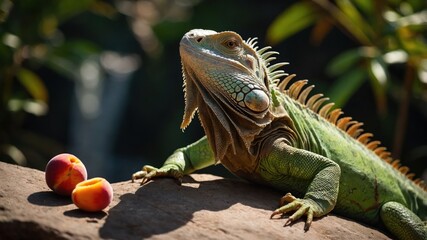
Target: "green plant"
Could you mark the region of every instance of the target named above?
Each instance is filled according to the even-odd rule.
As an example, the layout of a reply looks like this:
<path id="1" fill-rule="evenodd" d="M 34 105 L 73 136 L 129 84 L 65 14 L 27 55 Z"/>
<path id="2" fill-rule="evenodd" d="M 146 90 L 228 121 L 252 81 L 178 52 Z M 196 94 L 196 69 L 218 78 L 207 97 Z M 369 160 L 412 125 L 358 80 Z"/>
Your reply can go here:
<path id="1" fill-rule="evenodd" d="M 384 116 L 387 111 L 387 95 L 394 97 L 400 104 L 398 111 L 396 123 L 393 154 L 398 158 L 401 154 L 401 150 L 408 114 L 408 109 L 411 99 L 417 99 L 426 102 L 427 87 L 427 44 L 426 40 L 427 20 L 427 2 L 423 0 L 413 0 L 409 1 L 393 0 L 366 1 L 362 0 L 313 0 L 309 1 L 298 1 L 280 14 L 270 26 L 267 32 L 267 39 L 272 44 L 277 43 L 312 25 L 312 37 L 315 42 L 321 42 L 332 28 L 336 27 L 344 32 L 360 45 L 355 49 L 351 49 L 339 55 L 330 62 L 326 70 L 328 74 L 337 79 L 328 94 L 337 106 L 343 106 L 351 96 L 357 91 L 364 81 L 368 80 L 375 96 L 376 104 L 380 116 Z M 403 78 L 396 74 L 391 73 L 390 68 L 395 65 L 399 65 L 403 70 Z"/>
<path id="2" fill-rule="evenodd" d="M 7 0 L 0 0 L 0 114 L 0 160 L 13 162 L 23 165 L 44 166 L 45 156 L 59 151 L 60 145 L 46 137 L 23 129 L 22 125 L 27 115 L 43 116 L 49 111 L 49 92 L 44 80 L 37 71 L 41 68 L 49 68 L 65 78 L 72 79 L 75 71 L 83 60 L 89 56 L 99 52 L 99 48 L 92 42 L 80 39 L 74 40 L 67 39 L 60 26 L 79 14 L 90 11 L 105 16 L 114 16 L 115 10 L 107 3 L 102 1 L 88 0 L 78 1 L 68 0 L 39 2 L 27 0 L 14 2 Z"/>

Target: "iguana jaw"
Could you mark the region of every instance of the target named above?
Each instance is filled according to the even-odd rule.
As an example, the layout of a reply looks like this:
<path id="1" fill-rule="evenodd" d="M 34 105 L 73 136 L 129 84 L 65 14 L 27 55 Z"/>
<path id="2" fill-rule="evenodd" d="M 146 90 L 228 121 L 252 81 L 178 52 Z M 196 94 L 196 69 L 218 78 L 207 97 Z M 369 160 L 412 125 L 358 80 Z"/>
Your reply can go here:
<path id="1" fill-rule="evenodd" d="M 197 95 L 207 91 L 216 100 L 238 111 L 243 115 L 258 118 L 262 118 L 268 110 L 270 103 L 270 98 L 265 73 L 257 57 L 256 52 L 243 41 L 239 35 L 233 32 L 222 32 L 218 33 L 214 31 L 197 29 L 189 32 L 182 38 L 180 45 L 180 51 L 182 62 L 186 104 L 183 121 L 181 125 L 183 129 L 187 127 L 191 121 L 197 109 Z"/>

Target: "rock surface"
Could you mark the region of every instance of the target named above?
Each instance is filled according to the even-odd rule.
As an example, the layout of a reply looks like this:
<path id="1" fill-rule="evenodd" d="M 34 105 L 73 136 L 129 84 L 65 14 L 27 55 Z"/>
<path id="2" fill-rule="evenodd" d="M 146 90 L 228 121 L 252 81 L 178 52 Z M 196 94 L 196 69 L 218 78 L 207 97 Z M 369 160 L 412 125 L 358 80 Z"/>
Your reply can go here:
<path id="1" fill-rule="evenodd" d="M 43 172 L 0 162 L 0 239 L 199 239 L 358 239 L 390 239 L 387 235 L 372 228 L 332 214 L 314 221 L 309 231 L 303 231 L 304 223 L 300 221 L 290 226 L 284 226 L 286 219 L 269 219 L 270 214 L 275 207 L 281 194 L 273 190 L 251 185 L 242 181 L 226 179 L 206 174 L 194 174 L 183 179 L 183 184 L 179 187 L 173 179 L 157 179 L 142 187 L 138 183 L 122 182 L 112 184 L 114 191 L 114 201 L 107 210 L 97 213 L 89 213 L 78 210 L 69 198 L 56 196 L 46 185 Z"/>

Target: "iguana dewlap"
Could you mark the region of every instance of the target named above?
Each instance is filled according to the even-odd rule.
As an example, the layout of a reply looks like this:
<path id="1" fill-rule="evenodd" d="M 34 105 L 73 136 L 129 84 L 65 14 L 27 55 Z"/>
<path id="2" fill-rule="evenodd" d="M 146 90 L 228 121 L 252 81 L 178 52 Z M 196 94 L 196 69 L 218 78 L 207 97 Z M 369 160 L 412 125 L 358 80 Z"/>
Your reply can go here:
<path id="1" fill-rule="evenodd" d="M 427 193 L 423 184 L 419 179 L 412 181 L 413 174 L 408 174 L 408 168 L 402 166 L 376 141 L 371 141 L 373 134 L 363 133 L 362 124 L 342 115 L 341 109 L 332 110 L 333 103 L 325 103 L 328 99 L 321 94 L 309 95 L 314 86 L 306 86 L 306 79 L 290 83 L 294 75 L 289 76 L 282 70 L 277 70 L 286 63 L 270 64 L 277 52 L 270 51 L 270 47 L 258 49 L 255 39 L 244 41 L 237 33 L 195 29 L 185 34 L 180 44 L 185 93 L 185 110 L 181 128 L 186 129 L 197 111 L 206 135 L 202 139 L 186 147 L 176 150 L 165 162 L 161 169 L 144 165 L 143 170 L 133 175 L 133 179 L 142 178 L 143 184 L 154 177 L 169 176 L 177 178 L 216 163 L 220 163 L 233 173 L 250 181 L 270 186 L 289 193 L 282 198 L 282 206 L 273 212 L 272 216 L 289 212 L 294 212 L 287 220 L 291 223 L 306 214 L 306 230 L 310 226 L 313 217 L 320 217 L 332 211 L 351 218 L 375 225 L 382 223 L 399 239 L 427 239 L 427 227 L 423 221 L 427 220 Z"/>

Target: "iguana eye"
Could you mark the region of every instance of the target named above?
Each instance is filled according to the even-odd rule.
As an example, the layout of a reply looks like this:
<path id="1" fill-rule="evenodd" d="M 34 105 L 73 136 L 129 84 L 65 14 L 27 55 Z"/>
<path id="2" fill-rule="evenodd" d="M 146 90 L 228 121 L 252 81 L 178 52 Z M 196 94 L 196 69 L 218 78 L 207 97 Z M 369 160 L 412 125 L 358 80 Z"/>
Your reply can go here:
<path id="1" fill-rule="evenodd" d="M 240 46 L 240 45 L 237 41 L 236 39 L 229 39 L 225 41 L 224 40 L 223 45 L 227 48 L 233 50 Z"/>

